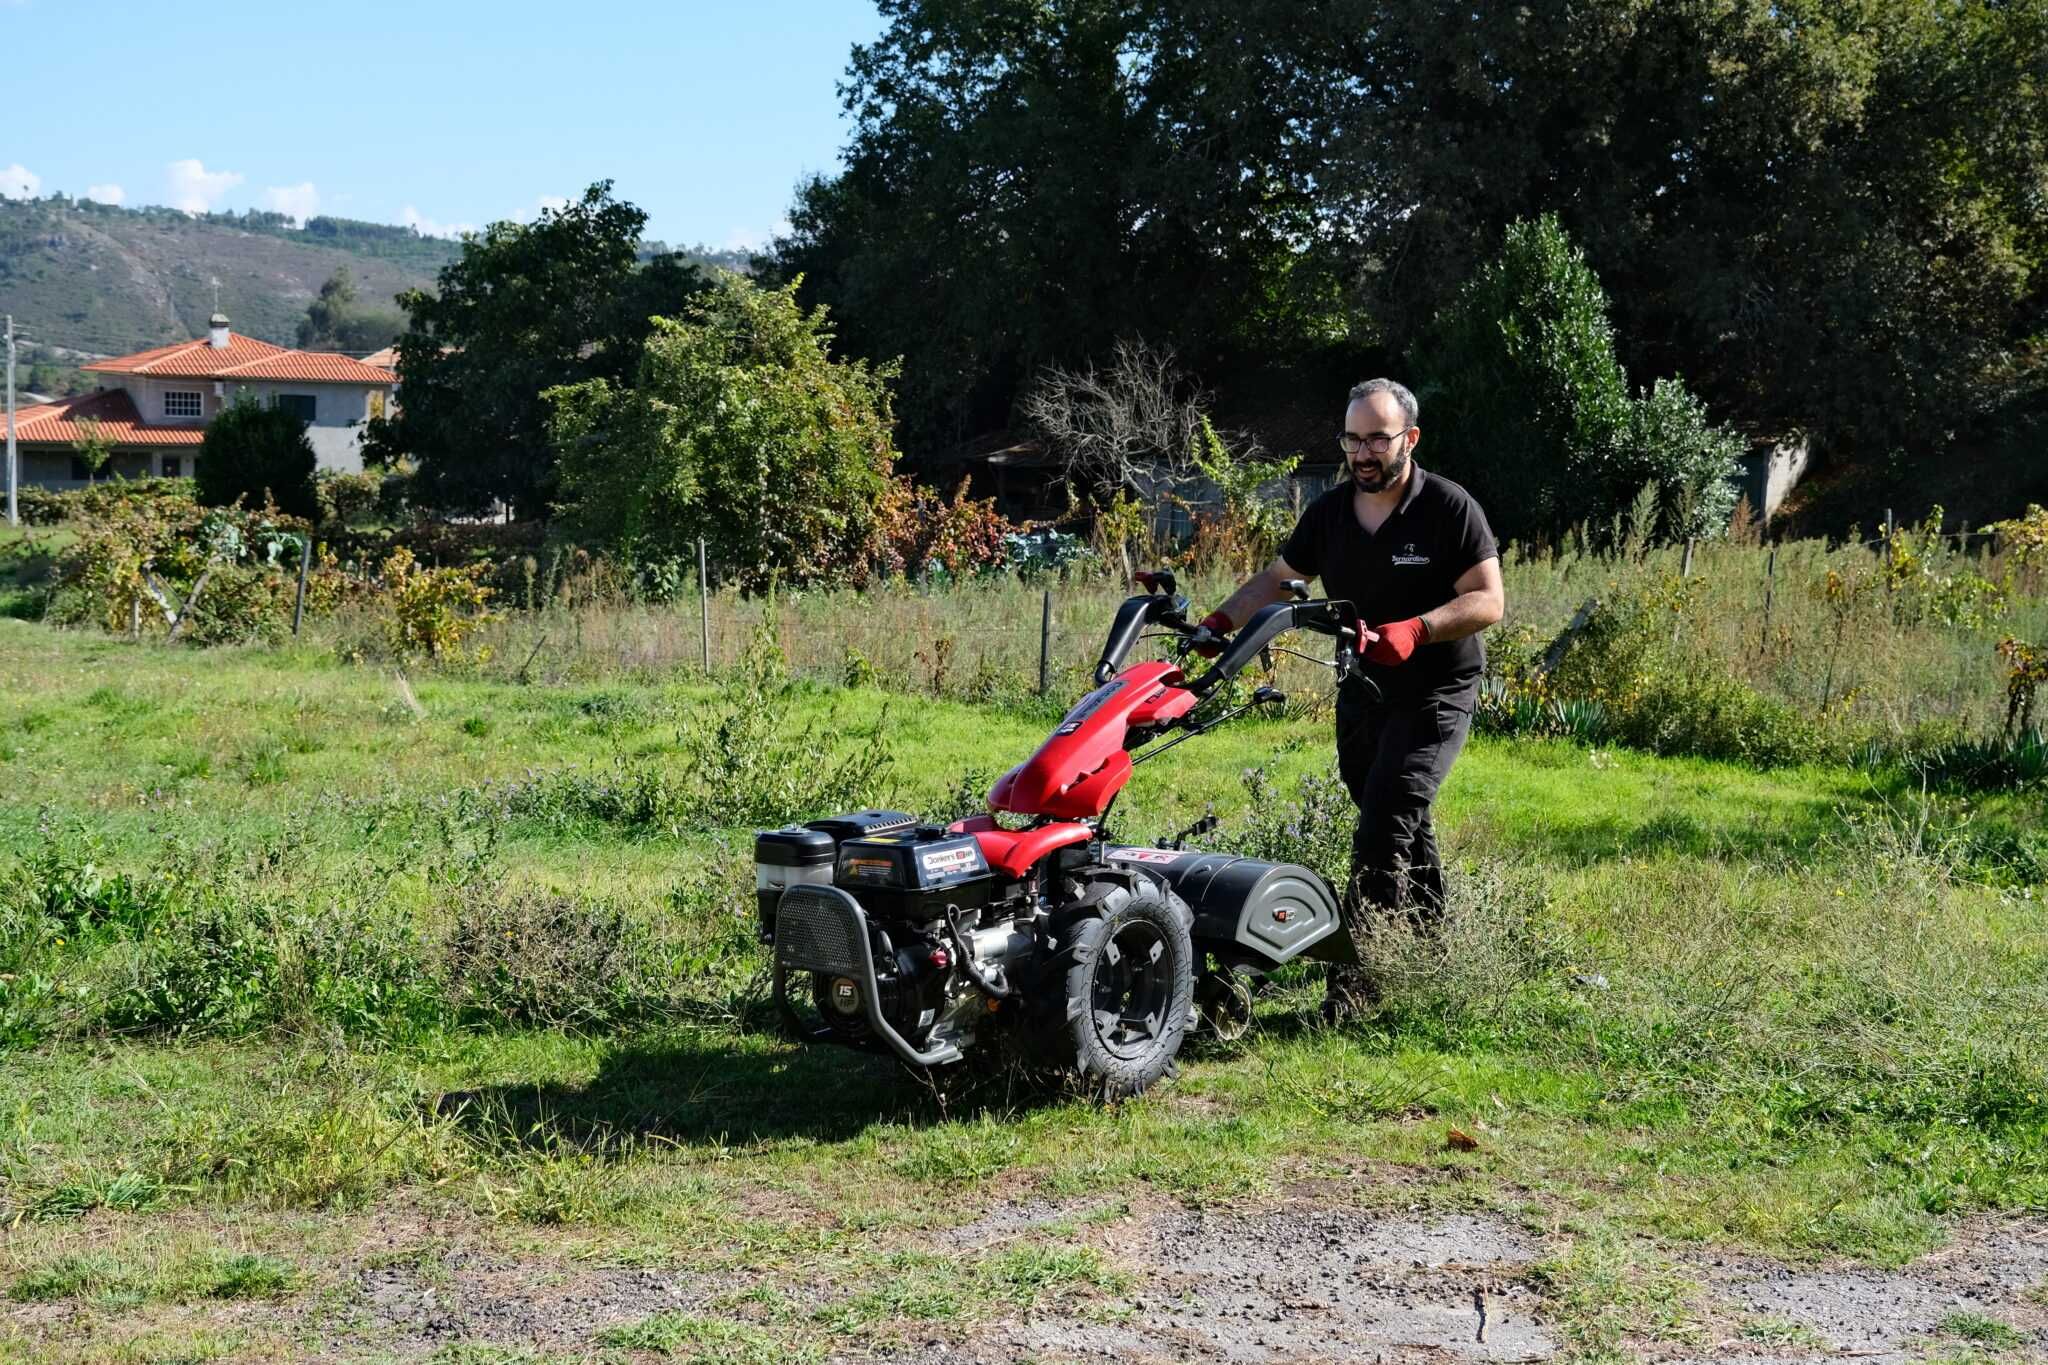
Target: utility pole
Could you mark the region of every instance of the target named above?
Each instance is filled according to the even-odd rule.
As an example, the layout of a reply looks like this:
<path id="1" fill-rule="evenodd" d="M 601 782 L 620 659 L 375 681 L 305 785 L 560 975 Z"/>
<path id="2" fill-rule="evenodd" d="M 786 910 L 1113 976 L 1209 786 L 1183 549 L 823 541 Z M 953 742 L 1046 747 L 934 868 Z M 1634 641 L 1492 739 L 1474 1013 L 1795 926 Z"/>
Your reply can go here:
<path id="1" fill-rule="evenodd" d="M 5 336 L 7 352 L 5 465 L 7 522 L 10 527 L 18 525 L 17 486 L 17 456 L 15 422 L 16 397 L 15 393 L 16 352 L 12 316 L 8 314 L 5 323 Z"/>

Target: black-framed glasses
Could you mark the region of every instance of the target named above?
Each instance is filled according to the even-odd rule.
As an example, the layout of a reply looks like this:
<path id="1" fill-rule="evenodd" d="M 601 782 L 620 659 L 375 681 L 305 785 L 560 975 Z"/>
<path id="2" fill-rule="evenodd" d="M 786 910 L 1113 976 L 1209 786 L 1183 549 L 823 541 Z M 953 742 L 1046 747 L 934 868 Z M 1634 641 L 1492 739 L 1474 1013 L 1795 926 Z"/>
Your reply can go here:
<path id="1" fill-rule="evenodd" d="M 1347 454 L 1354 454 L 1365 448 L 1375 454 L 1385 454 L 1395 441 L 1405 434 L 1405 430 L 1394 432 L 1375 432 L 1363 435 L 1345 431 L 1338 437 L 1340 448 Z"/>

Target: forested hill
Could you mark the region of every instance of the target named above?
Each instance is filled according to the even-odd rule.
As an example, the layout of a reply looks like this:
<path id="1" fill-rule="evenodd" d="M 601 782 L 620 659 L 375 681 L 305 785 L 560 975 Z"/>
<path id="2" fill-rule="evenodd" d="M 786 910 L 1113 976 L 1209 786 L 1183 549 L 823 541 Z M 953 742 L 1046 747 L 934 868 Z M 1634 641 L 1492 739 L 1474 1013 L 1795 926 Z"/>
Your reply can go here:
<path id="1" fill-rule="evenodd" d="M 316 217 L 299 230 L 280 214 L 192 216 L 167 208 L 126 209 L 52 197 L 39 200 L 0 200 L 0 312 L 12 313 L 42 347 L 112 355 L 202 335 L 215 301 L 212 281 L 219 280 L 219 304 L 239 333 L 290 346 L 308 303 L 338 268 L 348 267 L 360 299 L 384 307 L 400 289 L 430 284 L 439 268 L 460 255 L 459 243 L 421 236 L 406 228 Z"/>

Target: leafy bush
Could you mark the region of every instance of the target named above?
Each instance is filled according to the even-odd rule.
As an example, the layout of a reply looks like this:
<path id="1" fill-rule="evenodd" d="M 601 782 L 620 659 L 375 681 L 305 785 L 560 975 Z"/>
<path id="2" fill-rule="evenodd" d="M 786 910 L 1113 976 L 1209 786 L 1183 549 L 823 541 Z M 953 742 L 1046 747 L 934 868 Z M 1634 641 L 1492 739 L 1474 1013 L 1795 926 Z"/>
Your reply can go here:
<path id="1" fill-rule="evenodd" d="M 401 547 L 393 551 L 381 567 L 387 640 L 395 653 L 402 655 L 422 653 L 439 660 L 458 654 L 466 640 L 492 616 L 485 608 L 493 590 L 481 582 L 487 566 L 421 568 L 408 549 Z"/>
<path id="2" fill-rule="evenodd" d="M 316 483 L 320 522 L 324 525 L 331 524 L 352 525 L 370 520 L 380 513 L 385 483 L 395 476 L 373 469 L 356 473 L 321 472 Z"/>
<path id="3" fill-rule="evenodd" d="M 70 501 L 67 510 L 78 538 L 58 558 L 58 588 L 49 611 L 52 620 L 126 632 L 133 622 L 150 633 L 169 630 L 167 615 L 183 615 L 180 636 L 201 643 L 225 643 L 275 634 L 289 618 L 300 540 L 311 528 L 269 505 L 251 511 L 239 507 L 201 508 L 192 498 L 190 484 L 166 480 L 163 485 L 104 485 Z M 323 564 L 323 592 L 339 577 L 329 561 Z"/>
<path id="4" fill-rule="evenodd" d="M 1193 534 L 1184 561 L 1196 567 L 1241 574 L 1263 567 L 1275 554 L 1292 527 L 1294 516 L 1289 505 L 1266 498 L 1265 489 L 1287 479 L 1300 464 L 1300 455 L 1271 459 L 1262 457 L 1255 443 L 1246 440 L 1235 450 L 1204 413 L 1199 415 L 1192 441 L 1192 462 L 1197 472 L 1215 488 L 1221 506 L 1214 511 L 1195 514 Z"/>
<path id="5" fill-rule="evenodd" d="M 1568 973 L 1574 947 L 1570 933 L 1551 909 L 1539 874 L 1500 859 L 1457 863 L 1447 872 L 1445 912 L 1439 924 L 1425 932 L 1402 916 L 1377 922 L 1361 944 L 1361 963 L 1382 992 L 1375 1027 L 1408 1043 L 1419 1041 L 1452 1050 L 1518 1045 L 1539 1038 Z"/>
<path id="6" fill-rule="evenodd" d="M 1609 711 L 1609 732 L 1621 743 L 1660 754 L 1701 756 L 1768 768 L 1839 757 L 1839 747 L 1811 720 L 1784 703 L 1771 699 L 1716 669 L 1703 667 L 1658 669 Z"/>
<path id="7" fill-rule="evenodd" d="M 1660 380 L 1641 399 L 1633 399 L 1617 356 L 1606 293 L 1553 215 L 1511 224 L 1500 253 L 1471 277 L 1427 332 L 1416 356 L 1417 372 L 1430 377 L 1422 389 L 1429 457 L 1447 474 L 1473 487 L 1485 501 L 1496 532 L 1507 538 L 1554 537 L 1581 523 L 1604 529 L 1623 517 L 1646 482 L 1657 487 L 1655 536 L 1664 540 L 1719 533 L 1733 509 L 1738 438 L 1708 422 L 1703 406 L 1675 379 Z"/>
<path id="8" fill-rule="evenodd" d="M 888 380 L 894 372 L 832 357 L 824 314 L 800 310 L 793 289 L 762 290 L 744 278 L 726 276 L 676 319 L 656 319 L 630 387 L 601 379 L 550 389 L 552 439 L 560 454 L 564 517 L 577 535 L 636 559 L 693 555 L 696 538 L 705 537 L 715 560 L 744 586 L 758 589 L 774 578 L 797 584 L 853 576 L 875 531 L 893 460 Z"/>
<path id="9" fill-rule="evenodd" d="M 1342 887 L 1349 879 L 1352 834 L 1358 813 L 1336 771 L 1303 776 L 1291 801 L 1283 797 L 1264 768 L 1254 767 L 1243 772 L 1248 815 L 1243 824 L 1221 828 L 1204 846 L 1246 857 L 1303 864 L 1318 872 L 1334 887 Z"/>
<path id="10" fill-rule="evenodd" d="M 895 576 L 922 578 L 936 576 L 957 579 L 1003 567 L 1020 529 L 996 511 L 994 499 L 972 500 L 967 480 L 963 480 L 949 502 L 931 489 L 916 485 L 907 477 L 892 478 L 878 508 L 873 540 L 852 577 L 860 582 Z"/>
<path id="11" fill-rule="evenodd" d="M 1544 674 L 1516 667 L 1511 676 L 1499 674 L 1482 690 L 1477 717 L 1494 729 L 1616 742 L 1662 754 L 1683 754 L 1749 763 L 1763 767 L 1846 757 L 1848 736 L 1733 677 L 1719 658 L 1675 644 L 1683 624 L 1699 609 L 1700 582 L 1673 575 L 1603 599 L 1590 613 L 1553 673 Z"/>
<path id="12" fill-rule="evenodd" d="M 130 480 L 116 479 L 82 488 L 56 491 L 26 484 L 18 489 L 17 506 L 22 522 L 32 525 L 51 525 L 106 516 L 135 502 L 161 498 L 190 503 L 196 498 L 194 480 L 155 478 Z"/>
<path id="13" fill-rule="evenodd" d="M 440 968 L 455 1006 L 471 1021 L 586 1027 L 602 1026 L 647 1013 L 662 1002 L 666 989 L 655 980 L 653 948 L 645 929 L 617 906 L 521 889 L 466 902 L 458 908 Z"/>
<path id="14" fill-rule="evenodd" d="M 218 414 L 207 427 L 194 469 L 198 500 L 204 506 L 223 507 L 246 503 L 253 507 L 269 501 L 292 515 L 310 520 L 319 517 L 320 505 L 314 482 L 317 461 L 302 419 L 287 409 L 262 405 L 245 396 Z"/>

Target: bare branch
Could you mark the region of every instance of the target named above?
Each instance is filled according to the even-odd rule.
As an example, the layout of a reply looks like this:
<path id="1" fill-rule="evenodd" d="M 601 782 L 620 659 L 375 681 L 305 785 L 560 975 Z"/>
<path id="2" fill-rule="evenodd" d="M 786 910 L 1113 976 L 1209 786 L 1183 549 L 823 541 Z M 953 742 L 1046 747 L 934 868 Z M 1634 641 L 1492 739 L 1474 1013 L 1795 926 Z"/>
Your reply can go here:
<path id="1" fill-rule="evenodd" d="M 1023 417 L 1060 461 L 1069 481 L 1102 493 L 1122 489 L 1143 496 L 1176 487 L 1195 473 L 1192 454 L 1206 395 L 1176 363 L 1174 353 L 1133 339 L 1118 342 L 1108 364 L 1072 371 L 1049 366 L 1021 402 Z"/>

